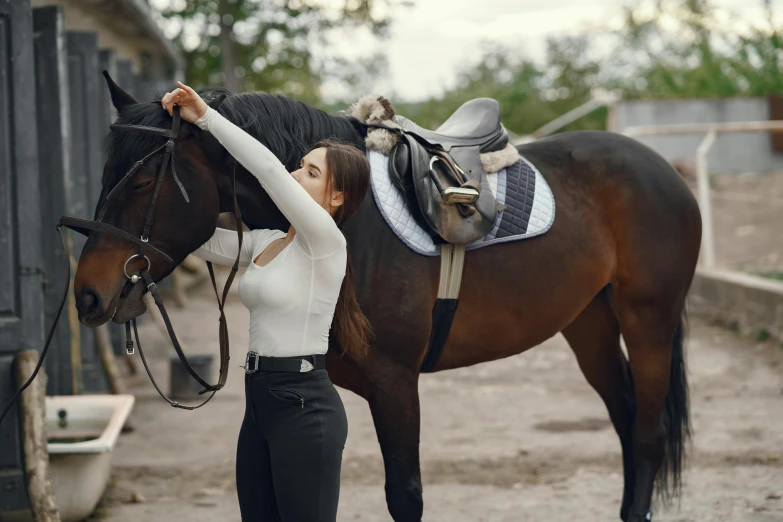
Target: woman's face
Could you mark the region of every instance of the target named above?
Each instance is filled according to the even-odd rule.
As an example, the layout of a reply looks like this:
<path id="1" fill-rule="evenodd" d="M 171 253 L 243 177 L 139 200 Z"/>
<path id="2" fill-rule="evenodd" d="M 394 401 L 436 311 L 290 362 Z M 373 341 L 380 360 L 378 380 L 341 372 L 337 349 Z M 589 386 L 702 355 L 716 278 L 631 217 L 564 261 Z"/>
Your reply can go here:
<path id="1" fill-rule="evenodd" d="M 321 147 L 313 150 L 303 157 L 301 161 L 298 169 L 291 173 L 294 178 L 310 195 L 316 202 L 320 204 L 332 215 L 336 212 L 337 208 L 343 203 L 343 193 L 339 191 L 332 189 L 327 196 L 327 190 L 330 173 L 327 170 L 326 153 L 328 149 Z"/>

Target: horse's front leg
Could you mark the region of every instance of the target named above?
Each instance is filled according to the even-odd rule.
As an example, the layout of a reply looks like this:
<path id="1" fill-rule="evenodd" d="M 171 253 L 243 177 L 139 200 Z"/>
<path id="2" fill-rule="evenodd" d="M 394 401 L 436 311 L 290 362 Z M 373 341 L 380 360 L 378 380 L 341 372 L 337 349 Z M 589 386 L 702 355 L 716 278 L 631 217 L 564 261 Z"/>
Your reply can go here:
<path id="1" fill-rule="evenodd" d="M 385 465 L 385 490 L 388 509 L 395 522 L 418 522 L 422 519 L 423 507 L 419 451 L 420 427 L 420 412 L 418 390 L 418 371 L 389 362 L 376 372 L 367 396 L 373 418 Z"/>

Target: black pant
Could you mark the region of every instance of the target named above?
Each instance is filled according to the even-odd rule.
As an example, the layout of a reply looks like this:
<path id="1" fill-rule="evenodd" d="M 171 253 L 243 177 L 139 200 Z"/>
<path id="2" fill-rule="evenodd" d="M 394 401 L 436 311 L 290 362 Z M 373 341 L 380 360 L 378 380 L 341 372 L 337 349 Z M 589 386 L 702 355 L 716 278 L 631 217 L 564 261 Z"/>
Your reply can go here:
<path id="1" fill-rule="evenodd" d="M 347 435 L 347 420 L 343 404 L 326 371 L 322 369 L 301 373 L 271 372 L 258 371 L 245 377 L 246 410 L 237 445 L 236 479 L 242 522 L 335 522 L 338 505 L 342 454 Z"/>

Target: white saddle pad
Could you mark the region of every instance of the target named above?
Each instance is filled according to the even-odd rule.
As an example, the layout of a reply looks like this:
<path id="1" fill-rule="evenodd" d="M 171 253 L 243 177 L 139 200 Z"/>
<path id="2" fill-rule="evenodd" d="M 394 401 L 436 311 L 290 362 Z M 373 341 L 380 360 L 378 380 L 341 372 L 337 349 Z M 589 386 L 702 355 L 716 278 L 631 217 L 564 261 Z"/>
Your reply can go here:
<path id="1" fill-rule="evenodd" d="M 525 239 L 543 234 L 548 231 L 554 221 L 555 203 L 552 191 L 536 167 L 521 156 L 516 164 L 488 176 L 488 182 L 498 202 L 507 206 L 506 210 L 499 213 L 494 227 L 484 238 L 468 245 L 465 250 L 471 250 L 499 243 Z M 400 189 L 393 183 L 388 170 L 389 157 L 379 152 L 368 149 L 367 156 L 371 166 L 371 187 L 377 205 L 385 220 L 400 240 L 417 253 L 428 256 L 440 256 L 440 250 L 431 237 L 416 221 L 407 207 Z"/>

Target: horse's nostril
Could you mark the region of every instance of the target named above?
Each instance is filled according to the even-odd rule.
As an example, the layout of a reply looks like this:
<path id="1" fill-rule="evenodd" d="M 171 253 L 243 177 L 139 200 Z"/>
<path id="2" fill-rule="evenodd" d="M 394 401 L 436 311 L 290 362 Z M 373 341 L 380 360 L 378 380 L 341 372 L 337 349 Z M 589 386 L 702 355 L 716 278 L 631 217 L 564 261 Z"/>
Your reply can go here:
<path id="1" fill-rule="evenodd" d="M 85 294 L 83 299 L 82 302 L 82 307 L 87 310 L 88 310 L 94 305 L 97 300 L 95 296 L 95 294 L 90 292 Z"/>
<path id="2" fill-rule="evenodd" d="M 76 295 L 76 305 L 80 318 L 87 318 L 103 314 L 103 305 L 101 296 L 93 289 L 89 287 L 85 287 Z"/>

